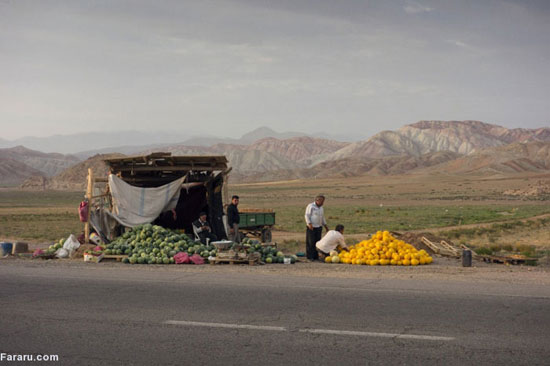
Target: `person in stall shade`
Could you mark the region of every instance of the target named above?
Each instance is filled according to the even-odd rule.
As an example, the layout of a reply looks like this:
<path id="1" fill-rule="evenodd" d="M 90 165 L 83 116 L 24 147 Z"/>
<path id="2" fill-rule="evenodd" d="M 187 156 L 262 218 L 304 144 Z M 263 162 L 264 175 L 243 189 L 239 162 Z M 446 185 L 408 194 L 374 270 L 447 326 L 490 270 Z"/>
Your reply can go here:
<path id="1" fill-rule="evenodd" d="M 207 220 L 207 216 L 205 212 L 201 212 L 198 219 L 193 222 L 193 228 L 194 232 L 199 239 L 203 244 L 207 244 L 207 238 L 211 242 L 217 240 L 217 236 L 212 232 L 210 225 Z"/>

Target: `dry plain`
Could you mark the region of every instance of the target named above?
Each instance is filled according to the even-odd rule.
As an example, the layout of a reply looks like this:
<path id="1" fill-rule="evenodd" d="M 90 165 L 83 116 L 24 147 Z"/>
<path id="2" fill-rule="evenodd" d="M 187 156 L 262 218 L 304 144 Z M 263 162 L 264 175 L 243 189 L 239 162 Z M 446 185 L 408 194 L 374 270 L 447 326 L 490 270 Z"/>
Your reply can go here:
<path id="1" fill-rule="evenodd" d="M 550 174 L 526 174 L 510 176 L 473 176 L 433 175 L 373 176 L 349 177 L 257 183 L 230 184 L 228 193 L 240 195 L 242 208 L 272 208 L 276 213 L 275 240 L 292 252 L 303 250 L 304 234 L 303 212 L 306 205 L 319 193 L 326 195 L 325 212 L 330 227 L 340 223 L 345 224 L 348 241 L 353 242 L 360 240 L 376 230 L 390 230 L 402 232 L 433 232 L 442 237 L 477 248 L 482 247 L 542 256 L 547 255 L 550 248 L 550 196 L 512 196 L 503 193 L 512 190 L 524 190 L 542 181 L 550 181 Z M 0 194 L 0 239 L 5 240 L 24 240 L 37 245 L 45 244 L 73 233 L 78 234 L 83 230 L 77 216 L 78 204 L 83 196 L 83 192 L 50 191 L 41 192 L 12 189 L 1 189 Z"/>

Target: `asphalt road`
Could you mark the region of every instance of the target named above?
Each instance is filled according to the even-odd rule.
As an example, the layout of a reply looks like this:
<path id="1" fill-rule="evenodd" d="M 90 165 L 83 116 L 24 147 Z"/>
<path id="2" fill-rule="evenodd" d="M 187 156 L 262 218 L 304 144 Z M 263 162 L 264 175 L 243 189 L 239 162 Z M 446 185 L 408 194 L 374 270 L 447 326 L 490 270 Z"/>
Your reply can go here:
<path id="1" fill-rule="evenodd" d="M 372 280 L 263 275 L 240 273 L 158 271 L 150 270 L 144 272 L 119 268 L 100 270 L 88 266 L 63 268 L 4 265 L 0 264 L 0 352 L 10 354 L 59 354 L 59 361 L 50 364 L 121 365 L 294 365 L 466 365 L 479 364 L 548 365 L 550 361 L 550 292 L 547 287 L 527 286 L 516 287 L 506 283 L 485 285 L 480 283 L 378 279 Z"/>

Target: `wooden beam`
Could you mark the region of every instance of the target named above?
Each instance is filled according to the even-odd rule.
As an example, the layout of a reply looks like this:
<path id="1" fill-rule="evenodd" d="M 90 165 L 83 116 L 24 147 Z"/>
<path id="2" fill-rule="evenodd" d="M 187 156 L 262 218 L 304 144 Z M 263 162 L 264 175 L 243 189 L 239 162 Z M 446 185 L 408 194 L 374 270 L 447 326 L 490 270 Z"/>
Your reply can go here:
<path id="1" fill-rule="evenodd" d="M 118 171 L 125 172 L 123 171 L 144 172 L 153 172 L 164 171 L 168 172 L 175 171 L 198 171 L 196 172 L 205 171 L 214 171 L 223 170 L 227 167 L 223 166 L 215 166 L 179 165 L 174 166 L 144 166 L 122 167 L 113 167 L 113 171 Z"/>

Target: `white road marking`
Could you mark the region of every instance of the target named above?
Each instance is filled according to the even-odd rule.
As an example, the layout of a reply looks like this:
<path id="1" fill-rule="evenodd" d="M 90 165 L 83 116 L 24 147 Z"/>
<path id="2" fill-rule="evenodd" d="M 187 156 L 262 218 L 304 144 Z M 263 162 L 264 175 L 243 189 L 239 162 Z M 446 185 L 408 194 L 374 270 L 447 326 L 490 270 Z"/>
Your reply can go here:
<path id="1" fill-rule="evenodd" d="M 375 337 L 422 340 L 439 341 L 451 341 L 456 339 L 452 337 L 434 336 L 425 335 L 403 334 L 369 332 L 357 331 L 333 330 L 326 329 L 298 329 L 298 332 L 305 333 L 321 334 L 340 335 L 352 336 Z M 276 331 L 282 332 L 290 330 L 286 327 L 270 326 L 262 326 L 242 324 L 214 323 L 206 322 L 167 320 L 162 324 L 189 326 L 218 328 L 241 329 Z"/>
<path id="2" fill-rule="evenodd" d="M 372 332 L 352 331 L 337 330 L 317 329 L 299 329 L 299 332 L 319 334 L 346 335 L 354 336 L 377 337 L 387 338 L 408 339 L 424 340 L 439 341 L 451 341 L 456 339 L 452 337 L 432 336 L 423 335 L 405 334 L 383 333 Z"/>
<path id="3" fill-rule="evenodd" d="M 183 321 L 172 320 L 164 321 L 164 324 L 175 325 L 193 326 L 202 327 L 224 328 L 241 329 L 263 330 L 278 331 L 287 331 L 288 329 L 284 327 L 268 326 L 261 326 L 241 324 L 212 323 L 205 322 Z"/>

